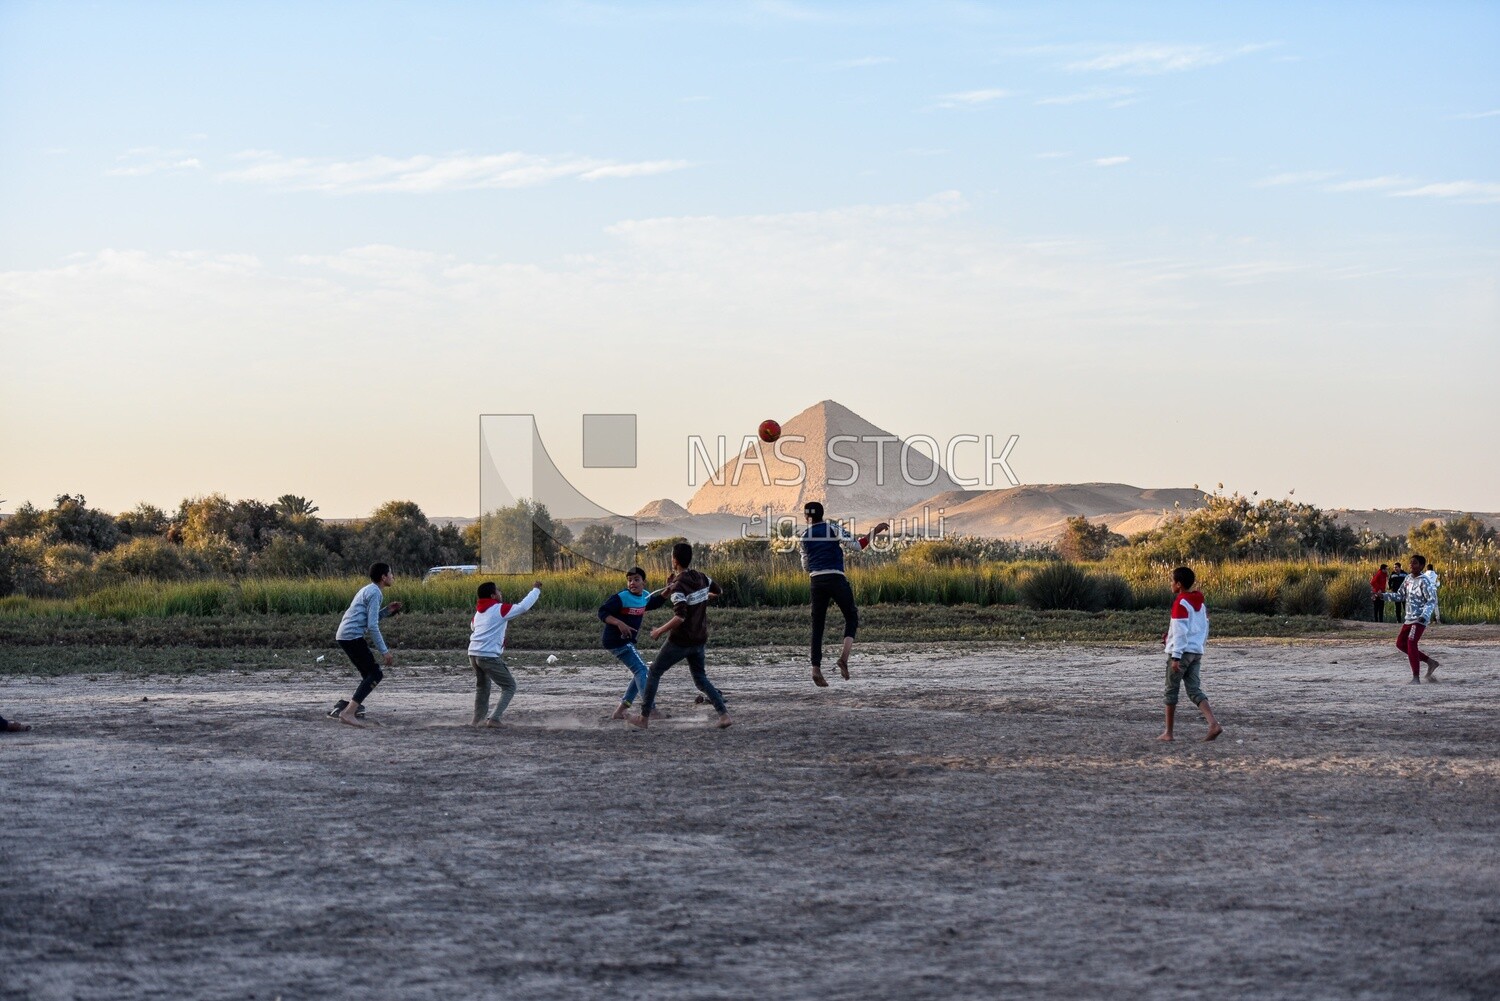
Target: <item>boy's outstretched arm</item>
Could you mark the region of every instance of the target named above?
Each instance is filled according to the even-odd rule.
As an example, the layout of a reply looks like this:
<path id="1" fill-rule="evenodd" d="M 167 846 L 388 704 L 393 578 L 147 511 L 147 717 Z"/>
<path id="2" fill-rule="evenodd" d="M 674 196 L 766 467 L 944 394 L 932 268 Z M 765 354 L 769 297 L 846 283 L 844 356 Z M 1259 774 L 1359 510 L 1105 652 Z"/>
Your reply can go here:
<path id="1" fill-rule="evenodd" d="M 542 585 L 540 581 L 536 581 L 531 590 L 522 600 L 503 612 L 502 619 L 509 620 L 531 609 L 540 597 Z"/>

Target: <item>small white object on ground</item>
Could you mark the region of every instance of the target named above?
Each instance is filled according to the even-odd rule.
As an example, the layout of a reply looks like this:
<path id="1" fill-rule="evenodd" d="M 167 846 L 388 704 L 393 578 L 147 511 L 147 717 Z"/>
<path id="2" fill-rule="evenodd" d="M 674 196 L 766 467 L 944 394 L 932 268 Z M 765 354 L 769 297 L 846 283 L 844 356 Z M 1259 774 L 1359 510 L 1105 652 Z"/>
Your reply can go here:
<path id="1" fill-rule="evenodd" d="M 547 658 L 547 665 L 554 665 L 558 663 L 559 659 L 556 655 L 549 655 Z"/>

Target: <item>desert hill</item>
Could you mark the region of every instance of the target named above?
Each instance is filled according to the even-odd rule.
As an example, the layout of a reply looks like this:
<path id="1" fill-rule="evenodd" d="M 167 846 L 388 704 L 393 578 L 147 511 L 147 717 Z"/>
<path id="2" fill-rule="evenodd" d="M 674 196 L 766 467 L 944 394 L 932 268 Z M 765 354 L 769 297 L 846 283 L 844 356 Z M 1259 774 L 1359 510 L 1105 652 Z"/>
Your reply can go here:
<path id="1" fill-rule="evenodd" d="M 1369 510 L 1339 509 L 1330 512 L 1338 519 L 1356 530 L 1368 529 L 1373 532 L 1399 537 L 1405 537 L 1411 528 L 1428 520 L 1448 521 L 1468 512 L 1445 509 L 1403 508 Z M 1500 530 L 1500 512 L 1471 512 L 1480 520 L 1492 528 Z"/>
<path id="2" fill-rule="evenodd" d="M 1200 490 L 1181 488 L 1155 489 L 1112 483 L 1030 485 L 989 491 L 949 491 L 897 512 L 891 523 L 899 530 L 901 523 L 923 525 L 923 519 L 936 528 L 940 509 L 945 533 L 1042 542 L 1058 538 L 1068 518 L 1080 515 L 1108 525 L 1111 530 L 1126 535 L 1156 527 L 1172 512 L 1200 507 L 1206 495 Z"/>

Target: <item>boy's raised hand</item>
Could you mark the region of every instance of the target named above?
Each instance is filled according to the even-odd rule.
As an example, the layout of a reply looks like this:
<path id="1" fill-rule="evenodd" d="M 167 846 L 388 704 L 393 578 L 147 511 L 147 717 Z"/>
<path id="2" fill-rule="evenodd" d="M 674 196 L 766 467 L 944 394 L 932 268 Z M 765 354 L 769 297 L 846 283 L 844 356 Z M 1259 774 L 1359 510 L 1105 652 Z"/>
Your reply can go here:
<path id="1" fill-rule="evenodd" d="M 542 581 L 538 580 L 534 582 L 533 587 L 536 590 L 542 590 Z"/>

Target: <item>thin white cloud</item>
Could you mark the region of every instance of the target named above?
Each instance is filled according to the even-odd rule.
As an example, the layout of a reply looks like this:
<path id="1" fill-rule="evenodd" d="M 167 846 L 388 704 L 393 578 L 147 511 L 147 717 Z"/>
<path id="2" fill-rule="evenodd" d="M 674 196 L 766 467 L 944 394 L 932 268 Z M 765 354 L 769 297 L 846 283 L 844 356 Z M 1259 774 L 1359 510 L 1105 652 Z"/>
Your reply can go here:
<path id="1" fill-rule="evenodd" d="M 1387 197 L 1409 197 L 1447 199 L 1473 204 L 1500 203 L 1500 183 L 1468 180 L 1426 183 L 1398 175 L 1383 175 L 1321 185 L 1320 190 L 1331 193 L 1384 192 Z M 1306 171 L 1276 174 L 1253 183 L 1255 187 L 1263 187 L 1318 184 L 1338 175 L 1339 171 Z"/>
<path id="2" fill-rule="evenodd" d="M 116 159 L 116 165 L 104 171 L 107 176 L 144 176 L 160 173 L 170 173 L 201 169 L 203 165 L 199 159 L 184 150 L 161 149 L 156 147 L 137 147 L 120 154 Z"/>
<path id="3" fill-rule="evenodd" d="M 691 165 L 688 161 L 678 160 L 660 160 L 629 163 L 612 164 L 589 170 L 579 175 L 580 180 L 597 180 L 601 179 L 651 176 L 685 169 Z"/>
<path id="4" fill-rule="evenodd" d="M 1119 101 L 1136 93 L 1133 88 L 1115 87 L 1097 87 L 1076 93 L 1046 97 L 1038 100 L 1037 105 L 1068 105 L 1080 103 L 1100 101 Z"/>
<path id="5" fill-rule="evenodd" d="M 683 159 L 624 162 L 587 157 L 551 156 L 515 152 L 485 155 L 459 154 L 398 157 L 374 156 L 356 160 L 342 160 L 294 157 L 263 151 L 248 151 L 236 157 L 247 165 L 219 173 L 220 181 L 264 185 L 284 190 L 338 193 L 363 193 L 386 192 L 421 193 L 440 191 L 531 187 L 565 179 L 590 180 L 647 176 L 685 169 L 692 165 Z"/>
<path id="6" fill-rule="evenodd" d="M 1339 171 L 1329 170 L 1314 170 L 1312 171 L 1290 172 L 1280 173 L 1266 177 L 1254 182 L 1253 187 L 1269 187 L 1308 184 L 1313 184 L 1330 179 L 1338 175 Z"/>
<path id="7" fill-rule="evenodd" d="M 1065 64 L 1067 70 L 1087 72 L 1113 71 L 1144 75 L 1151 75 L 1197 69 L 1219 64 L 1234 58 L 1271 47 L 1267 44 L 1255 44 L 1226 49 L 1199 45 L 1161 44 L 1144 44 L 1111 48 L 1092 57 Z"/>
<path id="8" fill-rule="evenodd" d="M 1323 190 L 1338 193 L 1382 190 L 1415 183 L 1412 179 L 1402 177 L 1398 175 L 1388 175 L 1376 177 L 1352 180 L 1324 186 Z"/>
<path id="9" fill-rule="evenodd" d="M 1460 200 L 1464 202 L 1486 204 L 1500 203 L 1500 183 L 1464 180 L 1459 181 L 1432 183 L 1408 190 L 1391 192 L 1391 197 L 1423 197 Z"/>
<path id="10" fill-rule="evenodd" d="M 940 108 L 949 108 L 965 106 L 976 106 L 1015 96 L 1015 92 L 1008 90 L 996 88 L 988 88 L 940 95 L 938 99 Z"/>
<path id="11" fill-rule="evenodd" d="M 1095 158 L 1093 162 L 1096 166 L 1104 167 L 1108 167 L 1120 165 L 1130 161 L 1132 157 L 1121 155 Z"/>
<path id="12" fill-rule="evenodd" d="M 1500 116 L 1500 108 L 1483 112 L 1461 113 L 1449 116 L 1450 119 L 1461 120 L 1474 120 Z"/>

